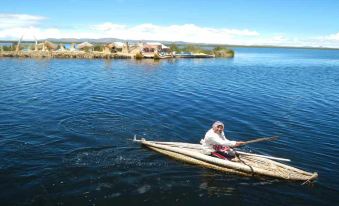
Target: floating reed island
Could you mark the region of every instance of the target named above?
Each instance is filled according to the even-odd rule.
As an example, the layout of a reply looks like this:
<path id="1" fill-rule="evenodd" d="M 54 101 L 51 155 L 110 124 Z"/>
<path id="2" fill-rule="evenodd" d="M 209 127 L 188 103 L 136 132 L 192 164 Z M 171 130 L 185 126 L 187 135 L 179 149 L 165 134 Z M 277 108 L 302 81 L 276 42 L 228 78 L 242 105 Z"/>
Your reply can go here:
<path id="1" fill-rule="evenodd" d="M 7 57 L 28 58 L 71 58 L 92 59 L 129 59 L 134 58 L 134 56 L 130 54 L 116 53 L 107 54 L 107 53 L 98 52 L 92 51 L 94 52 L 73 51 L 21 51 L 17 52 L 13 51 L 3 51 L 5 52 L 0 52 L 0 57 Z"/>
<path id="2" fill-rule="evenodd" d="M 150 58 L 157 59 L 180 58 L 208 58 L 223 57 L 230 58 L 234 57 L 234 51 L 223 47 L 216 47 L 210 50 L 202 48 L 196 45 L 180 45 L 172 44 L 168 46 L 158 42 L 153 42 L 130 44 L 128 43 L 116 42 L 104 44 L 99 44 L 95 45 L 88 42 L 84 42 L 79 44 L 71 43 L 69 48 L 66 49 L 63 43 L 58 44 L 48 41 L 44 41 L 40 43 L 35 42 L 35 44 L 29 43 L 20 43 L 20 40 L 18 43 L 7 46 L 0 46 L 0 57 L 34 58 L 70 58 L 93 59 L 97 58 L 108 59 L 137 59 Z"/>

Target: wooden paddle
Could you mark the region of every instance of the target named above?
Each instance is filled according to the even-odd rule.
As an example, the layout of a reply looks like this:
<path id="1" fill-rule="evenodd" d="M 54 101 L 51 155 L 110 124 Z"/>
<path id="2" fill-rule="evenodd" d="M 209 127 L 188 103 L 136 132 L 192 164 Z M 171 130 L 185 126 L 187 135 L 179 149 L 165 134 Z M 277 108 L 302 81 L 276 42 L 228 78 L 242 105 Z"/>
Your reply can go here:
<path id="1" fill-rule="evenodd" d="M 274 136 L 270 137 L 258 138 L 253 140 L 245 141 L 243 145 L 240 146 L 242 146 L 247 144 L 260 142 L 265 141 L 272 141 L 278 139 L 278 136 Z"/>

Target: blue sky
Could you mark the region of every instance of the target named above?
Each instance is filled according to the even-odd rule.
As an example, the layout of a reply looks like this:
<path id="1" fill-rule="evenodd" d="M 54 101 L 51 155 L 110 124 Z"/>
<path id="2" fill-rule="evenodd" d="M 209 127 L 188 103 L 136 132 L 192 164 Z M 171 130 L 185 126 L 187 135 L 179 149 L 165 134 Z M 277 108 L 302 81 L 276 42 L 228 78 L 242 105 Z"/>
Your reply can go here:
<path id="1" fill-rule="evenodd" d="M 2 0 L 0 11 L 0 39 L 17 39 L 23 34 L 29 38 L 33 36 L 40 38 L 46 38 L 50 37 L 95 38 L 113 37 L 125 39 L 147 39 L 177 41 L 186 41 L 208 43 L 240 44 L 249 45 L 257 44 L 264 45 L 299 46 L 314 46 L 339 47 L 339 0 L 333 0 L 245 0 L 220 0 L 208 1 L 204 0 L 186 1 L 152 1 L 130 0 L 80 0 L 49 1 L 27 0 Z"/>

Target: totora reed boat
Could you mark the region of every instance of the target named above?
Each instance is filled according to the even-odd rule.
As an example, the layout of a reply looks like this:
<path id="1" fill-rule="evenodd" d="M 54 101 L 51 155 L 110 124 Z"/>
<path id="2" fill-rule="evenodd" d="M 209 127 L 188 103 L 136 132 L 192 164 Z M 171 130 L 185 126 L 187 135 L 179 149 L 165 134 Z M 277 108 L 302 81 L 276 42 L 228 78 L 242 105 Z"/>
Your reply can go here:
<path id="1" fill-rule="evenodd" d="M 278 158 L 236 151 L 236 157 L 230 161 L 211 156 L 206 153 L 201 144 L 194 144 L 178 142 L 170 142 L 148 141 L 144 139 L 138 140 L 134 136 L 134 141 L 139 143 L 155 151 L 181 161 L 224 172 L 246 176 L 265 176 L 294 181 L 301 181 L 310 182 L 317 179 L 318 175 L 316 172 L 312 173 L 301 170 L 294 167 L 283 164 L 274 160 L 290 161 L 288 159 Z"/>

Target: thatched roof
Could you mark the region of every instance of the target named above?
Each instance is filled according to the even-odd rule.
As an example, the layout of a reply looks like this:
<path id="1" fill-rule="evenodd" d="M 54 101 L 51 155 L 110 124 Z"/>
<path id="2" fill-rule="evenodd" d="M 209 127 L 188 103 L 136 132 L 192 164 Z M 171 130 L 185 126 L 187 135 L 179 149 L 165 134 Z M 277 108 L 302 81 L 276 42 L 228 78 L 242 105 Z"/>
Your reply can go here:
<path id="1" fill-rule="evenodd" d="M 163 44 L 159 42 L 148 42 L 144 44 L 143 47 L 154 48 L 156 48 L 167 49 L 167 50 L 171 48 L 169 47 L 168 47 Z"/>
<path id="2" fill-rule="evenodd" d="M 53 42 L 45 41 L 44 43 L 47 48 L 49 49 L 53 49 L 53 50 L 57 49 L 58 46 L 57 45 L 52 43 Z"/>
<path id="3" fill-rule="evenodd" d="M 37 50 L 38 49 L 42 49 L 44 44 L 45 43 L 39 43 L 37 44 L 36 45 Z"/>
<path id="4" fill-rule="evenodd" d="M 107 44 L 103 47 L 106 47 L 110 49 L 111 49 L 115 47 L 114 44 L 110 43 L 111 44 Z"/>
<path id="5" fill-rule="evenodd" d="M 161 49 L 162 48 L 161 45 L 155 45 L 151 44 L 153 45 L 149 44 L 145 44 L 144 43 L 143 48 L 148 48 L 157 49 Z"/>
<path id="6" fill-rule="evenodd" d="M 92 48 L 95 46 L 87 42 L 83 42 L 83 43 L 77 45 L 77 48 L 80 49 Z"/>
<path id="7" fill-rule="evenodd" d="M 144 44 L 149 45 L 158 46 L 162 46 L 163 44 L 159 42 L 147 42 Z"/>

